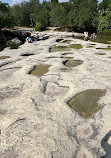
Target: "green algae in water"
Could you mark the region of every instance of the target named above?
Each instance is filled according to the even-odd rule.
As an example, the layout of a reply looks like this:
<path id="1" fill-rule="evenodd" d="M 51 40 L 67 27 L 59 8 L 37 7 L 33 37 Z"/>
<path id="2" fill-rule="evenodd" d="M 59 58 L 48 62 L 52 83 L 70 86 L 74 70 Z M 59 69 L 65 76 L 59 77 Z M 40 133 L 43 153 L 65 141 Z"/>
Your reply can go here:
<path id="1" fill-rule="evenodd" d="M 38 76 L 40 76 L 40 77 L 45 74 L 49 71 L 48 68 L 52 65 L 36 65 L 34 69 L 30 72 L 30 74 Z"/>
<path id="2" fill-rule="evenodd" d="M 70 48 L 79 49 L 84 48 L 79 44 L 72 44 L 71 43 Z"/>
<path id="3" fill-rule="evenodd" d="M 76 111 L 80 114 L 80 116 L 84 117 L 85 118 L 89 118 L 101 108 L 101 106 L 98 102 L 100 98 L 101 97 L 105 95 L 106 94 L 106 90 L 104 89 L 90 89 L 78 94 L 68 101 L 68 104 Z"/>
<path id="4" fill-rule="evenodd" d="M 83 61 L 73 60 L 68 60 L 64 62 L 64 65 L 68 67 L 75 67 L 80 65 L 84 62 Z"/>
<path id="5" fill-rule="evenodd" d="M 8 56 L 0 56 L 0 60 L 6 59 L 11 57 Z"/>
<path id="6" fill-rule="evenodd" d="M 69 51 L 71 49 L 69 47 L 63 46 L 58 47 L 56 46 L 52 46 L 49 51 L 50 52 L 58 52 L 65 51 Z"/>
<path id="7" fill-rule="evenodd" d="M 68 57 L 64 56 L 60 58 L 67 59 L 73 59 L 73 57 Z"/>

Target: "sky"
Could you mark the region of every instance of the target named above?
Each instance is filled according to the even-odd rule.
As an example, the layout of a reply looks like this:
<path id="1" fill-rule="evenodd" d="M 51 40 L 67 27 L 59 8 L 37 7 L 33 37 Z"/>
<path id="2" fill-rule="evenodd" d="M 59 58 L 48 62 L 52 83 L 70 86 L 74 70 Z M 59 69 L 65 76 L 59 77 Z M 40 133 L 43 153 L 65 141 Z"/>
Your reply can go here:
<path id="1" fill-rule="evenodd" d="M 2 2 L 7 3 L 10 5 L 12 5 L 17 3 L 21 3 L 23 1 L 29 1 L 27 0 L 1 0 Z M 67 1 L 69 0 L 60 0 L 58 1 L 63 2 Z M 98 0 L 100 2 L 103 0 Z M 41 1 L 42 0 L 40 0 L 40 1 Z"/>

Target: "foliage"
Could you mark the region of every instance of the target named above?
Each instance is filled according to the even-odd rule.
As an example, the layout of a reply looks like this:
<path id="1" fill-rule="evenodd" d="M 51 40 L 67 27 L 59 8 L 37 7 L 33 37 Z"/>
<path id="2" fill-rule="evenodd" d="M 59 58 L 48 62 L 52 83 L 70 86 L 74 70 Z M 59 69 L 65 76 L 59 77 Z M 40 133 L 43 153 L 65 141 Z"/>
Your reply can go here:
<path id="1" fill-rule="evenodd" d="M 66 12 L 65 8 L 59 4 L 58 4 L 51 10 L 50 15 L 50 25 L 53 26 L 61 26 L 59 27 L 65 26 L 65 22 Z"/>
<path id="2" fill-rule="evenodd" d="M 7 40 L 6 46 L 10 47 L 10 49 L 16 49 L 21 45 L 19 44 L 14 42 L 10 40 L 8 42 Z"/>
<path id="3" fill-rule="evenodd" d="M 41 29 L 42 26 L 40 22 L 36 22 L 35 29 L 37 31 L 41 31 L 42 27 Z"/>
<path id="4" fill-rule="evenodd" d="M 29 0 L 28 2 L 24 2 L 15 5 L 10 8 L 8 4 L 0 2 L 0 28 L 6 27 L 10 27 L 14 25 L 13 21 L 14 21 L 15 18 L 15 25 L 20 26 L 33 26 L 38 30 L 43 30 L 47 28 L 45 27 L 51 26 L 55 26 L 63 28 L 68 27 L 70 31 L 82 31 L 80 32 L 87 31 L 91 33 L 98 31 L 99 32 L 105 31 L 103 30 L 107 29 L 110 29 L 111 25 L 111 1 L 109 0 L 104 0 L 99 4 L 98 5 L 98 0 L 70 0 L 66 2 L 59 3 L 58 0 L 52 0 L 48 2 L 47 1 L 43 1 L 43 3 L 40 3 L 39 0 Z"/>
<path id="5" fill-rule="evenodd" d="M 7 28 L 15 26 L 14 25 L 14 19 L 12 15 L 10 14 L 9 10 L 10 8 L 8 4 L 6 3 L 2 3 L 0 0 L 0 30 L 5 27 L 9 27 Z"/>
<path id="6" fill-rule="evenodd" d="M 100 14 L 102 15 L 100 15 L 98 20 L 99 20 L 98 28 L 98 32 L 102 32 L 107 29 L 110 29 L 111 27 L 111 2 L 108 7 L 105 11 Z"/>

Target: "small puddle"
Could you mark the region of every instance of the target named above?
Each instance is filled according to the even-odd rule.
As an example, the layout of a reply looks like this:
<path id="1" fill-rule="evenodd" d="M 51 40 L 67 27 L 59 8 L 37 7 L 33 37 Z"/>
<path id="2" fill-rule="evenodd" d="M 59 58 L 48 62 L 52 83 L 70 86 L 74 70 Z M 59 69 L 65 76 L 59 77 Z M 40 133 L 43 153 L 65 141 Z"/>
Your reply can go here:
<path id="1" fill-rule="evenodd" d="M 63 43 L 65 43 L 70 44 L 71 40 L 64 40 Z"/>
<path id="2" fill-rule="evenodd" d="M 90 89 L 78 94 L 68 101 L 68 104 L 76 111 L 80 114 L 80 116 L 84 117 L 85 118 L 89 118 L 101 108 L 101 106 L 98 102 L 99 99 L 106 94 L 106 90 L 104 89 Z"/>
<path id="3" fill-rule="evenodd" d="M 65 56 L 66 55 L 74 54 L 70 52 L 68 53 L 61 54 Z"/>
<path id="4" fill-rule="evenodd" d="M 47 73 L 49 71 L 48 68 L 52 65 L 36 65 L 34 69 L 30 72 L 28 73 L 30 74 L 38 76 L 40 76 L 40 77 Z"/>
<path id="5" fill-rule="evenodd" d="M 68 60 L 63 63 L 63 64 L 68 67 L 75 67 L 80 65 L 84 62 L 83 61 L 75 60 Z"/>
<path id="6" fill-rule="evenodd" d="M 68 57 L 64 56 L 60 58 L 67 59 L 73 59 L 73 57 Z"/>
<path id="7" fill-rule="evenodd" d="M 111 48 L 97 48 L 95 49 L 106 50 L 111 50 Z"/>
<path id="8" fill-rule="evenodd" d="M 23 54 L 20 56 L 28 56 L 35 55 L 33 54 L 29 53 L 31 54 L 25 53 L 27 54 Z"/>
<path id="9" fill-rule="evenodd" d="M 107 53 L 94 53 L 97 55 L 105 55 Z"/>
<path id="10" fill-rule="evenodd" d="M 8 56 L 0 56 L 0 60 L 6 59 L 11 57 Z"/>
<path id="11" fill-rule="evenodd" d="M 70 47 L 62 46 L 59 47 L 55 46 L 51 46 L 53 47 L 49 48 L 49 52 L 57 52 L 66 51 L 70 51 Z"/>
<path id="12" fill-rule="evenodd" d="M 71 43 L 70 48 L 79 49 L 83 48 L 82 45 L 78 44 L 72 44 Z"/>
<path id="13" fill-rule="evenodd" d="M 59 42 L 63 40 L 63 38 L 60 38 L 56 39 L 56 42 Z"/>
<path id="14" fill-rule="evenodd" d="M 88 46 L 86 47 L 88 48 L 95 48 L 95 46 L 90 45 Z"/>

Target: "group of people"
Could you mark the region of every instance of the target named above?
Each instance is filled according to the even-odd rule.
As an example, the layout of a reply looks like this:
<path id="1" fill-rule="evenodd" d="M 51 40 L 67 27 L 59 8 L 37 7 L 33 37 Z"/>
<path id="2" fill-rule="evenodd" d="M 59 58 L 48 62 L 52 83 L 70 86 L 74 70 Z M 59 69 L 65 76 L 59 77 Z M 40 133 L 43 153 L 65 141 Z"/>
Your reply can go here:
<path id="1" fill-rule="evenodd" d="M 96 40 L 97 36 L 97 35 L 98 34 L 95 33 L 91 34 L 91 35 L 90 39 L 95 40 Z M 88 32 L 84 32 L 84 40 L 88 40 Z"/>
<path id="2" fill-rule="evenodd" d="M 90 38 L 94 40 L 97 38 L 97 34 L 95 33 L 91 34 L 91 37 Z"/>

